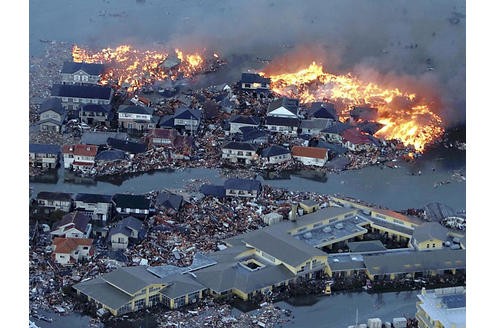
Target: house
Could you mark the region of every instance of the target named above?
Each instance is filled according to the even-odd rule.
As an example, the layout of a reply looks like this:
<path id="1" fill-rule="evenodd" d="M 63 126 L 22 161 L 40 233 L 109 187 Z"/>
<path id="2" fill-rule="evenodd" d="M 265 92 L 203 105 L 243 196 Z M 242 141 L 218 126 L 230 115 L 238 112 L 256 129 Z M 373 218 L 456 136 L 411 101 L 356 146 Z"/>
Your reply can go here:
<path id="1" fill-rule="evenodd" d="M 238 197 L 257 198 L 259 194 L 260 194 L 262 190 L 262 186 L 260 181 L 256 180 L 248 179 L 242 179 L 232 178 L 224 181 L 225 193 L 226 196 Z"/>
<path id="2" fill-rule="evenodd" d="M 369 149 L 375 145 L 375 144 L 368 136 L 364 134 L 357 128 L 350 128 L 342 132 L 342 141 L 345 147 L 346 147 L 352 151 L 360 151 Z"/>
<path id="3" fill-rule="evenodd" d="M 458 287 L 439 288 L 428 290 L 423 287 L 420 294 L 417 295 L 418 301 L 416 304 L 416 312 L 415 317 L 418 323 L 418 327 L 425 328 L 447 327 L 466 328 L 467 317 L 471 315 L 466 316 L 466 286 L 456 286 Z"/>
<path id="4" fill-rule="evenodd" d="M 153 117 L 154 109 L 149 107 L 133 105 L 121 105 L 118 109 L 118 123 L 119 127 L 123 129 L 145 131 L 155 128 L 158 122 L 158 117 L 154 116 Z"/>
<path id="5" fill-rule="evenodd" d="M 82 104 L 95 104 L 106 105 L 110 104 L 113 96 L 113 90 L 111 87 L 79 85 L 61 84 L 53 84 L 51 92 L 51 97 L 61 98 L 62 105 L 65 109 L 72 110 L 78 110 Z"/>
<path id="6" fill-rule="evenodd" d="M 39 144 L 29 143 L 29 166 L 36 167 L 52 169 L 58 167 L 60 152 L 60 146 L 56 145 L 44 144 Z"/>
<path id="7" fill-rule="evenodd" d="M 68 169 L 70 168 L 76 170 L 86 171 L 90 169 L 94 166 L 95 162 L 95 158 L 97 154 L 98 150 L 98 146 L 92 145 L 76 144 L 74 145 L 63 145 L 62 150 L 64 161 L 64 168 Z"/>
<path id="8" fill-rule="evenodd" d="M 238 142 L 229 142 L 222 146 L 222 159 L 228 159 L 231 163 L 251 164 L 251 162 L 257 160 L 258 156 L 256 152 L 258 148 L 256 145 L 248 143 Z"/>
<path id="9" fill-rule="evenodd" d="M 151 202 L 144 195 L 122 194 L 115 194 L 112 198 L 113 203 L 116 211 L 119 215 L 132 215 L 139 218 L 145 218 L 150 212 L 150 206 Z"/>
<path id="10" fill-rule="evenodd" d="M 299 100 L 285 97 L 283 97 L 272 101 L 268 106 L 267 111 L 267 116 L 271 116 L 287 118 L 299 118 Z"/>
<path id="11" fill-rule="evenodd" d="M 69 84 L 92 85 L 97 85 L 103 73 L 105 68 L 103 64 L 94 63 L 76 62 L 64 62 L 61 71 L 62 80 L 62 84 Z"/>
<path id="12" fill-rule="evenodd" d="M 61 132 L 62 125 L 65 121 L 67 117 L 67 111 L 62 107 L 61 99 L 55 98 L 51 98 L 42 103 L 38 111 L 39 117 L 39 122 L 38 122 L 41 131 L 48 131 Z"/>
<path id="13" fill-rule="evenodd" d="M 260 124 L 260 119 L 257 117 L 251 116 L 247 116 L 237 115 L 230 119 L 230 132 L 231 134 L 236 133 L 241 133 L 240 128 L 243 127 L 258 127 Z"/>
<path id="14" fill-rule="evenodd" d="M 93 239 L 85 238 L 67 238 L 55 237 L 52 242 L 52 247 L 53 251 L 52 255 L 55 262 L 61 265 L 65 266 L 72 265 L 84 259 L 87 259 L 94 255 L 94 250 L 92 247 Z"/>
<path id="15" fill-rule="evenodd" d="M 95 158 L 95 162 L 98 166 L 100 162 L 101 163 L 105 163 L 117 161 L 126 161 L 130 159 L 129 155 L 125 152 L 121 150 L 115 149 L 111 149 L 109 150 L 105 150 L 98 153 Z"/>
<path id="16" fill-rule="evenodd" d="M 157 195 L 155 202 L 155 208 L 158 210 L 168 212 L 177 213 L 180 209 L 183 203 L 183 197 L 179 195 L 172 193 L 168 191 L 164 191 Z"/>
<path id="17" fill-rule="evenodd" d="M 79 115 L 80 121 L 85 123 L 89 125 L 97 124 L 101 124 L 106 126 L 110 126 L 110 122 L 112 118 L 112 105 L 85 104 L 80 107 Z"/>
<path id="18" fill-rule="evenodd" d="M 172 148 L 174 147 L 174 143 L 177 137 L 177 130 L 173 129 L 168 129 L 152 128 L 146 137 L 148 147 L 157 146 L 159 147 Z"/>
<path id="19" fill-rule="evenodd" d="M 43 212 L 48 214 L 56 210 L 59 210 L 65 212 L 69 212 L 72 207 L 72 194 L 68 193 L 54 192 L 41 191 L 43 192 L 39 192 L 36 198 L 36 204 Z"/>
<path id="20" fill-rule="evenodd" d="M 175 111 L 174 118 L 174 126 L 177 130 L 181 131 L 185 130 L 190 131 L 197 131 L 201 123 L 202 113 L 200 110 L 187 108 L 185 107 L 180 107 Z"/>
<path id="21" fill-rule="evenodd" d="M 55 223 L 52 228 L 51 234 L 52 236 L 68 238 L 88 238 L 91 232 L 92 226 L 91 222 L 92 218 L 92 214 L 86 212 L 80 211 L 73 211 L 63 216 L 61 220 Z"/>
<path id="22" fill-rule="evenodd" d="M 241 89 L 245 90 L 264 91 L 268 91 L 269 89 L 270 83 L 270 79 L 268 78 L 262 77 L 261 75 L 254 73 L 242 73 L 240 83 Z"/>
<path id="23" fill-rule="evenodd" d="M 313 118 L 324 118 L 329 119 L 334 121 L 338 121 L 338 116 L 336 112 L 335 105 L 331 103 L 325 102 L 313 102 L 310 109 L 308 111 L 308 117 Z"/>
<path id="24" fill-rule="evenodd" d="M 79 193 L 74 196 L 74 202 L 76 210 L 89 212 L 93 214 L 95 219 L 105 222 L 110 218 L 113 204 L 111 195 L 100 194 L 84 193 Z"/>
<path id="25" fill-rule="evenodd" d="M 146 144 L 113 138 L 108 138 L 107 143 L 109 147 L 113 149 L 117 149 L 129 154 L 133 155 L 146 152 L 147 148 Z"/>
<path id="26" fill-rule="evenodd" d="M 378 117 L 378 109 L 376 108 L 360 106 L 354 106 L 350 113 L 349 113 L 351 117 L 352 118 L 357 121 L 375 121 Z"/>
<path id="27" fill-rule="evenodd" d="M 410 242 L 413 247 L 420 251 L 442 249 L 449 238 L 449 230 L 437 222 L 428 222 L 420 225 L 415 228 Z"/>
<path id="28" fill-rule="evenodd" d="M 126 249 L 130 242 L 136 242 L 141 240 L 144 238 L 145 232 L 142 221 L 132 216 L 128 216 L 115 224 L 110 230 L 108 234 L 108 237 L 110 241 L 111 247 L 113 250 L 120 249 Z"/>
<path id="29" fill-rule="evenodd" d="M 104 132 L 96 131 L 98 132 L 88 131 L 84 131 L 81 136 L 80 142 L 81 144 L 101 146 L 107 146 L 108 138 L 113 138 L 117 139 L 124 140 L 128 139 L 128 134 L 123 132 Z"/>
<path id="30" fill-rule="evenodd" d="M 326 128 L 320 131 L 326 137 L 327 141 L 331 142 L 335 142 L 342 143 L 342 133 L 346 130 L 351 128 L 352 126 L 348 124 L 340 122 L 341 121 L 337 121 L 333 123 L 332 123 Z"/>
<path id="31" fill-rule="evenodd" d="M 321 167 L 324 166 L 328 159 L 328 153 L 326 149 L 322 148 L 312 147 L 294 146 L 292 149 L 292 154 L 293 158 L 301 162 L 305 165 L 312 165 Z"/>
<path id="32" fill-rule="evenodd" d="M 298 118 L 271 116 L 267 116 L 265 120 L 265 125 L 270 132 L 276 132 L 293 135 L 297 135 L 297 131 L 300 123 Z"/>
<path id="33" fill-rule="evenodd" d="M 225 187 L 222 185 L 215 185 L 205 184 L 200 187 L 199 192 L 200 192 L 206 196 L 211 196 L 217 198 L 222 198 L 226 196 L 225 191 L 226 193 Z"/>
<path id="34" fill-rule="evenodd" d="M 270 138 L 270 134 L 267 132 L 258 128 L 248 127 L 242 127 L 240 129 L 242 133 L 242 142 L 244 142 L 256 144 L 266 144 L 269 142 Z"/>
<path id="35" fill-rule="evenodd" d="M 301 134 L 307 134 L 312 136 L 320 134 L 322 130 L 326 129 L 329 125 L 331 121 L 330 119 L 326 118 L 313 118 L 309 120 L 302 120 L 300 124 Z"/>
<path id="36" fill-rule="evenodd" d="M 277 164 L 285 162 L 289 160 L 291 160 L 291 151 L 288 149 L 282 146 L 276 145 L 272 145 L 262 151 L 261 157 L 265 163 L 272 164 Z"/>

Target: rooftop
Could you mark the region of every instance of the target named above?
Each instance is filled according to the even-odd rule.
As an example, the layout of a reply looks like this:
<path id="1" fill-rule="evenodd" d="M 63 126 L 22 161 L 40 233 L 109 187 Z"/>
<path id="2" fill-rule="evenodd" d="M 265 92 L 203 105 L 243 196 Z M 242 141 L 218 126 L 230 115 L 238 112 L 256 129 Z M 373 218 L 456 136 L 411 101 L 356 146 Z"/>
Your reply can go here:
<path id="1" fill-rule="evenodd" d="M 226 189 L 241 190 L 245 190 L 249 191 L 256 190 L 260 190 L 262 186 L 261 187 L 261 182 L 258 180 L 249 179 L 245 179 L 231 178 L 232 179 L 228 179 L 224 182 L 224 186 Z"/>
<path id="2" fill-rule="evenodd" d="M 110 100 L 112 93 L 112 88 L 110 87 L 97 86 L 75 85 L 69 85 L 55 84 L 52 86 L 51 95 L 54 97 L 69 97 L 80 98 L 95 99 Z"/>
<path id="3" fill-rule="evenodd" d="M 96 63 L 74 62 L 64 62 L 62 68 L 61 73 L 70 74 L 74 73 L 80 70 L 84 71 L 85 72 L 90 75 L 101 75 L 104 71 L 104 65 L 102 64 Z"/>
<path id="4" fill-rule="evenodd" d="M 327 156 L 327 149 L 323 148 L 312 147 L 294 146 L 292 148 L 292 156 L 303 157 L 322 159 L 325 159 Z"/>
<path id="5" fill-rule="evenodd" d="M 417 296 L 420 301 L 417 307 L 421 307 L 428 315 L 432 320 L 440 322 L 443 327 L 455 327 L 462 328 L 466 327 L 466 292 L 464 287 L 456 287 L 452 288 L 446 288 L 424 291 Z"/>
<path id="6" fill-rule="evenodd" d="M 268 84 L 270 83 L 270 79 L 269 78 L 265 78 L 258 74 L 254 73 L 242 73 L 241 78 L 241 83 L 264 83 Z"/>
<path id="7" fill-rule="evenodd" d="M 41 154 L 59 154 L 60 152 L 60 147 L 59 145 L 47 144 L 40 144 L 30 143 L 29 146 L 29 151 L 30 153 Z"/>

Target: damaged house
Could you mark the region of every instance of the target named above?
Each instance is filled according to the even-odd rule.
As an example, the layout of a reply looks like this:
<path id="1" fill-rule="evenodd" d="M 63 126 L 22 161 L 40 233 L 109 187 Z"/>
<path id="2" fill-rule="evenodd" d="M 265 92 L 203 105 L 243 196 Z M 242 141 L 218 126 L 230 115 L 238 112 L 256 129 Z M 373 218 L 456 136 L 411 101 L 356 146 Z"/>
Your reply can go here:
<path id="1" fill-rule="evenodd" d="M 250 164 L 258 158 L 257 151 L 258 147 L 255 145 L 250 143 L 236 142 L 229 142 L 222 146 L 222 159 L 227 159 L 233 163 Z"/>

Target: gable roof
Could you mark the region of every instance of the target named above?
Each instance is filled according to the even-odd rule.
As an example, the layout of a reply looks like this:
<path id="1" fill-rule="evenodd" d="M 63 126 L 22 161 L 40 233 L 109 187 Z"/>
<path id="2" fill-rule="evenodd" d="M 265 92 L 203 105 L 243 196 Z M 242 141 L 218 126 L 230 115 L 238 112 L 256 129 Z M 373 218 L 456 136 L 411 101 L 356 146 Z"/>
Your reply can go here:
<path id="1" fill-rule="evenodd" d="M 79 193 L 75 195 L 74 199 L 75 201 L 79 201 L 87 203 L 111 203 L 112 201 L 112 196 L 110 195 L 103 194 L 83 193 Z"/>
<path id="2" fill-rule="evenodd" d="M 358 128 L 350 128 L 352 129 L 347 129 L 341 133 L 344 140 L 351 142 L 353 144 L 371 144 L 373 143 L 366 135 L 362 134 Z"/>
<path id="3" fill-rule="evenodd" d="M 466 266 L 466 250 L 460 250 L 440 249 L 432 251 L 415 251 L 395 253 L 388 253 L 373 255 L 367 255 L 363 256 L 364 263 L 368 271 L 373 275 L 377 275 L 393 273 L 404 273 L 421 272 L 431 270 L 464 269 Z"/>
<path id="4" fill-rule="evenodd" d="M 253 142 L 257 140 L 267 141 L 268 139 L 269 133 L 265 131 L 259 130 L 258 128 L 254 128 L 251 130 L 245 131 L 241 131 L 243 132 L 243 136 L 242 140 L 246 142 Z"/>
<path id="5" fill-rule="evenodd" d="M 124 140 L 113 138 L 108 138 L 107 141 L 108 146 L 112 148 L 117 149 L 133 154 L 143 153 L 146 152 L 147 148 L 146 144 L 133 142 L 132 141 Z"/>
<path id="6" fill-rule="evenodd" d="M 62 68 L 61 73 L 66 74 L 72 74 L 80 70 L 84 71 L 90 75 L 99 75 L 103 74 L 104 70 L 104 65 L 102 64 L 96 63 L 74 62 L 64 62 Z"/>
<path id="7" fill-rule="evenodd" d="M 161 193 L 156 197 L 155 204 L 158 207 L 163 207 L 176 210 L 177 211 L 179 210 L 183 200 L 183 197 L 179 195 L 171 193 L 172 192 L 166 191 Z"/>
<path id="8" fill-rule="evenodd" d="M 54 97 L 69 97 L 82 98 L 95 99 L 110 100 L 112 95 L 112 91 L 113 91 L 111 87 L 95 86 L 78 85 L 74 85 L 64 84 L 66 85 L 59 84 L 55 84 L 52 86 L 51 95 Z"/>
<path id="9" fill-rule="evenodd" d="M 91 246 L 93 242 L 93 239 L 85 238 L 69 238 L 55 237 L 52 242 L 52 244 L 54 247 L 54 253 L 57 253 L 68 254 L 75 250 L 80 246 Z"/>
<path id="10" fill-rule="evenodd" d="M 331 103 L 325 102 L 313 102 L 310 109 L 309 108 L 308 115 L 309 117 L 322 118 L 327 118 L 335 120 L 339 120 L 338 119 L 336 112 L 335 105 Z"/>
<path id="11" fill-rule="evenodd" d="M 98 151 L 98 146 L 94 145 L 74 144 L 76 145 L 63 145 L 62 149 L 62 153 L 65 154 L 71 154 L 83 156 L 88 156 L 92 157 L 96 156 L 96 155 Z"/>
<path id="12" fill-rule="evenodd" d="M 244 179 L 232 178 L 230 179 L 229 179 L 224 182 L 224 186 L 226 189 L 243 190 L 251 191 L 254 190 L 261 190 L 261 183 L 259 180 L 249 179 Z"/>
<path id="13" fill-rule="evenodd" d="M 325 159 L 327 156 L 327 150 L 324 148 L 313 147 L 293 146 L 292 149 L 292 154 L 293 156 L 302 157 Z"/>
<path id="14" fill-rule="evenodd" d="M 105 150 L 98 153 L 95 158 L 95 161 L 108 161 L 108 162 L 112 161 L 123 160 L 128 160 L 129 156 L 124 151 L 117 149 L 111 149 L 109 150 Z"/>
<path id="15" fill-rule="evenodd" d="M 110 104 L 103 105 L 99 104 L 84 104 L 83 106 L 82 104 L 81 111 L 84 112 L 95 112 L 108 114 L 111 111 L 112 107 Z"/>
<path id="16" fill-rule="evenodd" d="M 297 115 L 297 113 L 299 105 L 299 100 L 294 98 L 282 97 L 271 102 L 268 106 L 267 113 L 268 113 L 277 109 L 281 107 L 283 107 L 295 115 Z"/>
<path id="17" fill-rule="evenodd" d="M 322 130 L 326 128 L 329 124 L 330 123 L 330 119 L 324 118 L 312 118 L 314 119 L 306 120 L 302 120 L 300 126 L 301 128 L 314 129 L 318 129 Z"/>
<path id="18" fill-rule="evenodd" d="M 91 219 L 90 214 L 89 216 L 86 212 L 78 211 L 73 211 L 63 216 L 61 220 L 55 223 L 52 230 L 55 230 L 61 227 L 69 224 L 73 224 L 76 229 L 82 232 L 85 232 L 86 230 L 87 225 L 90 223 Z"/>
<path id="19" fill-rule="evenodd" d="M 46 144 L 42 144 L 30 143 L 29 146 L 29 151 L 30 153 L 41 154 L 59 154 L 60 152 L 60 146 L 58 145 Z"/>
<path id="20" fill-rule="evenodd" d="M 447 240 L 449 230 L 437 222 L 429 222 L 418 225 L 414 230 L 412 237 L 419 243 L 433 239 L 437 239 L 443 241 Z"/>
<path id="21" fill-rule="evenodd" d="M 254 125 L 256 126 L 260 124 L 260 118 L 255 116 L 236 115 L 235 117 L 231 118 L 230 123 L 237 123 L 249 125 Z"/>
<path id="22" fill-rule="evenodd" d="M 285 117 L 267 116 L 265 120 L 265 125 L 285 126 L 288 127 L 298 127 L 299 125 L 299 120 L 296 118 L 289 117 Z"/>
<path id="23" fill-rule="evenodd" d="M 118 139 L 125 140 L 128 138 L 127 133 L 121 132 L 104 132 L 84 131 L 82 134 L 81 138 L 80 143 L 84 144 L 93 145 L 107 145 L 107 141 L 110 137 Z"/>
<path id="24" fill-rule="evenodd" d="M 233 142 L 229 142 L 222 146 L 222 149 L 244 150 L 251 151 L 255 151 L 257 150 L 257 146 L 253 144 L 249 143 L 240 142 L 236 142 L 232 141 Z"/>
<path id="25" fill-rule="evenodd" d="M 150 107 L 141 106 L 137 105 L 122 105 L 118 107 L 117 113 L 128 113 L 135 114 L 148 115 L 152 115 L 154 111 L 154 109 Z"/>
<path id="26" fill-rule="evenodd" d="M 116 194 L 111 198 L 114 202 L 116 207 L 122 208 L 143 209 L 149 209 L 150 207 L 150 200 L 148 199 L 143 195 L 121 194 Z"/>
<path id="27" fill-rule="evenodd" d="M 132 266 L 130 267 L 122 267 L 109 273 L 102 275 L 101 278 L 112 285 L 127 293 L 128 294 L 132 295 L 144 288 L 152 284 L 163 284 L 163 281 L 147 270 L 145 266 Z"/>
<path id="28" fill-rule="evenodd" d="M 206 196 L 212 196 L 218 198 L 220 198 L 225 197 L 226 193 L 225 187 L 223 186 L 214 185 L 204 184 L 198 190 Z"/>
<path id="29" fill-rule="evenodd" d="M 47 111 L 51 110 L 57 113 L 62 116 L 65 114 L 65 110 L 62 105 L 61 99 L 59 98 L 51 98 L 41 103 L 38 113 L 40 114 Z"/>
<path id="30" fill-rule="evenodd" d="M 321 132 L 326 133 L 337 134 L 341 135 L 343 131 L 344 131 L 352 127 L 351 125 L 345 123 L 339 122 L 341 121 L 336 121 L 321 131 Z"/>
<path id="31" fill-rule="evenodd" d="M 165 115 L 160 118 L 159 125 L 160 128 L 173 128 L 175 125 L 174 120 L 174 116 L 172 115 Z"/>
<path id="32" fill-rule="evenodd" d="M 121 233 L 129 237 L 131 236 L 131 229 L 135 230 L 139 233 L 143 228 L 143 222 L 135 217 L 129 216 L 125 218 L 116 223 L 116 225 L 110 229 L 108 235 L 111 236 L 118 233 Z"/>
<path id="33" fill-rule="evenodd" d="M 37 198 L 38 199 L 54 200 L 63 201 L 71 201 L 72 199 L 72 194 L 68 193 L 56 192 L 42 191 L 38 193 Z"/>
<path id="34" fill-rule="evenodd" d="M 196 120 L 200 120 L 202 115 L 202 111 L 195 109 L 191 109 L 183 107 L 176 109 L 174 116 L 174 119 L 179 119 Z"/>
<path id="35" fill-rule="evenodd" d="M 240 82 L 243 83 L 264 83 L 268 84 L 271 82 L 270 78 L 266 78 L 256 73 L 242 73 Z"/>
<path id="36" fill-rule="evenodd" d="M 169 139 L 173 140 L 176 138 L 177 134 L 177 130 L 173 129 L 168 129 L 154 128 L 149 131 L 148 136 L 152 138 L 156 138 Z"/>
<path id="37" fill-rule="evenodd" d="M 132 300 L 132 296 L 130 296 L 123 291 L 113 286 L 100 277 L 96 277 L 93 279 L 87 280 L 74 285 L 73 288 L 94 299 L 103 304 L 105 304 L 113 309 L 118 309 L 126 304 Z"/>
<path id="38" fill-rule="evenodd" d="M 262 151 L 262 157 L 269 157 L 282 155 L 286 154 L 290 154 L 291 152 L 290 150 L 282 146 L 278 145 L 272 145 Z"/>

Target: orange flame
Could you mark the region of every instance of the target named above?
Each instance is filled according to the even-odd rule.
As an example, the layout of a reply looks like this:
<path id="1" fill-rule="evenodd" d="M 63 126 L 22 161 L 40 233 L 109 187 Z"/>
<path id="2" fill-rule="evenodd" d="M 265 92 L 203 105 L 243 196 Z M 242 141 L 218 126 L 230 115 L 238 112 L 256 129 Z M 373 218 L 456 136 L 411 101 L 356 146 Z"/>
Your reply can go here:
<path id="1" fill-rule="evenodd" d="M 323 67 L 314 62 L 307 67 L 294 73 L 286 73 L 270 75 L 263 73 L 259 74 L 270 77 L 271 81 L 270 87 L 275 93 L 285 96 L 298 98 L 303 104 L 316 101 L 331 101 L 342 107 L 342 119 L 349 117 L 349 113 L 353 106 L 371 106 L 378 109 L 378 117 L 377 121 L 385 126 L 376 133 L 377 136 L 388 140 L 399 139 L 407 146 L 413 146 L 416 151 L 422 152 L 426 144 L 433 142 L 441 136 L 444 131 L 441 118 L 433 112 L 423 100 L 418 99 L 415 94 L 402 91 L 397 88 L 393 89 L 382 88 L 376 84 L 364 82 L 349 74 L 345 75 L 334 75 L 323 71 Z"/>
<path id="2" fill-rule="evenodd" d="M 72 50 L 72 54 L 74 62 L 100 63 L 106 64 L 106 71 L 101 78 L 100 83 L 105 84 L 113 83 L 119 86 L 128 86 L 128 91 L 133 91 L 145 85 L 150 84 L 158 80 L 164 80 L 168 78 L 175 79 L 181 74 L 185 77 L 190 77 L 202 71 L 204 62 L 203 58 L 197 53 L 184 55 L 182 51 L 176 49 L 177 57 L 182 60 L 177 70 L 173 71 L 161 69 L 160 65 L 168 58 L 169 54 L 165 51 L 143 51 L 136 49 L 129 45 L 121 45 L 115 48 L 106 48 L 96 52 L 92 52 L 74 45 Z"/>

